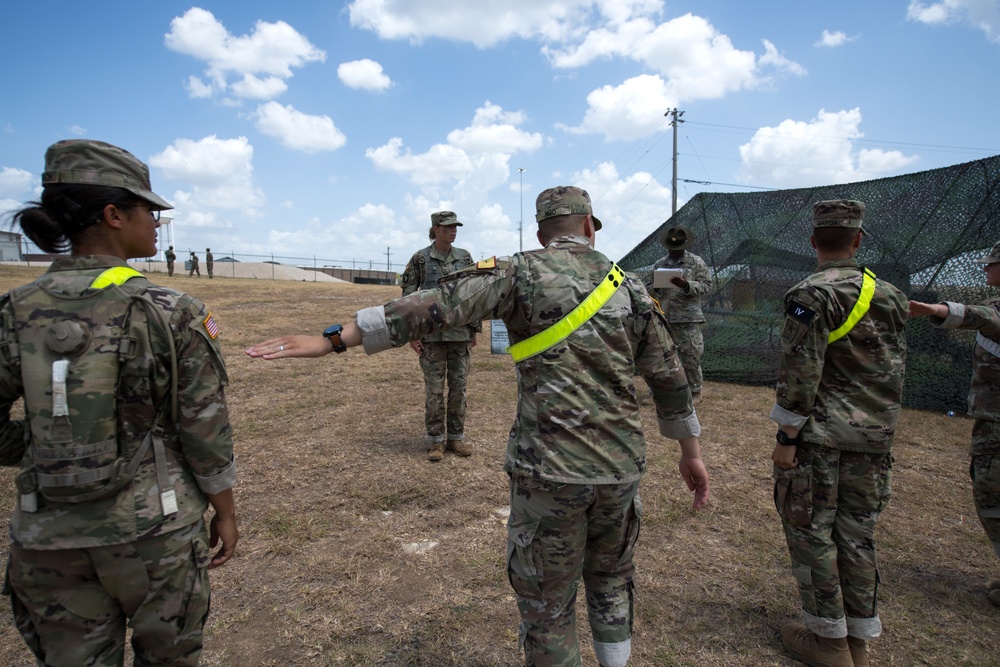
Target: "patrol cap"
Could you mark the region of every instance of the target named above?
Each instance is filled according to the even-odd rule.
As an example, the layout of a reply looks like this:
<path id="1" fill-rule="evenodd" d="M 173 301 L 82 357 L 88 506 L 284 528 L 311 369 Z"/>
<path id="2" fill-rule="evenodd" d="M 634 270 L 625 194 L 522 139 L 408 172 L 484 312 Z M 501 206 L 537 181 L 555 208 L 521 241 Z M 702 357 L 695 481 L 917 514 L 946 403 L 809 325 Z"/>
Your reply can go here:
<path id="1" fill-rule="evenodd" d="M 431 214 L 432 226 L 464 226 L 457 218 L 457 215 L 451 211 L 439 211 Z"/>
<path id="2" fill-rule="evenodd" d="M 693 235 L 687 228 L 676 226 L 669 228 L 660 234 L 659 240 L 661 244 L 670 250 L 680 250 L 686 248 L 693 240 Z"/>
<path id="3" fill-rule="evenodd" d="M 994 244 L 990 251 L 988 255 L 985 256 L 978 260 L 981 263 L 986 264 L 990 264 L 1000 262 L 1000 241 L 999 243 Z"/>
<path id="4" fill-rule="evenodd" d="M 550 218 L 564 215 L 577 214 L 588 214 L 592 216 L 595 231 L 602 229 L 602 223 L 593 213 L 590 196 L 585 190 L 574 186 L 558 186 L 546 190 L 539 194 L 536 200 L 536 222 L 540 224 Z"/>
<path id="5" fill-rule="evenodd" d="M 168 210 L 173 208 L 167 201 L 152 192 L 148 167 L 128 151 L 101 141 L 80 139 L 58 141 L 48 148 L 45 155 L 45 170 L 42 175 L 42 185 L 63 184 L 98 185 L 122 188 L 162 210 Z"/>
<path id="6" fill-rule="evenodd" d="M 813 207 L 813 229 L 824 227 L 840 227 L 862 229 L 863 218 L 866 207 L 862 201 L 842 199 L 838 200 L 827 200 L 816 202 Z"/>

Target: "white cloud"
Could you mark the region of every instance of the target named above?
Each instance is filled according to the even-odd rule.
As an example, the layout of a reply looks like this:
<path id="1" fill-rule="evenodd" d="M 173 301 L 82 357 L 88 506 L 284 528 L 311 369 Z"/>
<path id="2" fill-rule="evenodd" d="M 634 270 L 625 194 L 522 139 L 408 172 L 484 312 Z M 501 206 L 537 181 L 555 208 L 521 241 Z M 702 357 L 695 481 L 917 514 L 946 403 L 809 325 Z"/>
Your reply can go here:
<path id="1" fill-rule="evenodd" d="M 383 71 L 382 65 L 369 59 L 362 59 L 340 64 L 337 70 L 338 76 L 344 85 L 351 88 L 368 90 L 377 92 L 384 91 L 392 85 L 392 81 Z"/>
<path id="2" fill-rule="evenodd" d="M 737 176 L 739 182 L 779 188 L 790 188 L 849 182 L 887 176 L 915 162 L 919 156 L 907 156 L 898 151 L 884 151 L 880 149 L 856 149 L 855 142 L 864 137 L 859 128 L 862 118 L 859 108 L 835 112 L 819 111 L 817 117 L 807 122 L 786 119 L 776 127 L 760 128 L 746 145 L 739 146 L 742 163 Z"/>
<path id="3" fill-rule="evenodd" d="M 0 196 L 15 197 L 30 191 L 32 184 L 35 179 L 31 173 L 25 170 L 9 167 L 3 167 L 0 171 Z"/>
<path id="4" fill-rule="evenodd" d="M 0 199 L 0 220 L 2 220 L 5 225 L 8 224 L 8 215 L 23 207 L 24 203 L 13 199 L 5 199 Z"/>
<path id="5" fill-rule="evenodd" d="M 285 147 L 309 153 L 336 150 L 345 144 L 346 138 L 334 124 L 331 117 L 310 115 L 298 111 L 290 105 L 284 106 L 272 101 L 259 106 L 253 116 L 257 128 L 265 134 L 279 139 Z"/>
<path id="6" fill-rule="evenodd" d="M 948 24 L 966 24 L 983 32 L 990 41 L 1000 43 L 1000 2 L 996 0 L 942 0 L 941 2 L 925 3 L 918 0 L 911 0 L 907 9 L 907 20 L 933 25 Z"/>
<path id="7" fill-rule="evenodd" d="M 856 37 L 848 37 L 843 31 L 829 31 L 824 29 L 820 40 L 815 43 L 814 46 L 821 47 L 835 48 L 857 39 Z"/>
<path id="8" fill-rule="evenodd" d="M 573 128 L 558 123 L 560 129 L 579 134 L 602 133 L 607 140 L 628 140 L 641 136 L 663 121 L 665 110 L 677 106 L 677 99 L 673 97 L 665 81 L 658 75 L 644 74 L 627 80 L 619 86 L 605 86 L 591 92 L 587 97 L 588 108 L 581 124 Z"/>
<path id="9" fill-rule="evenodd" d="M 68 127 L 67 130 L 70 133 L 76 136 L 83 136 L 87 133 L 86 129 L 79 125 L 74 124 Z"/>
<path id="10" fill-rule="evenodd" d="M 169 200 L 175 206 L 174 219 L 186 225 L 223 226 L 232 224 L 219 216 L 218 210 L 238 211 L 247 216 L 256 217 L 265 199 L 262 191 L 253 182 L 253 147 L 246 138 L 220 139 L 212 135 L 199 140 L 179 139 L 160 153 L 152 156 L 148 164 L 162 172 L 167 179 L 181 183 L 182 187 Z"/>
<path id="11" fill-rule="evenodd" d="M 418 185 L 439 185 L 453 182 L 456 191 L 464 187 L 488 190 L 506 181 L 509 173 L 508 162 L 511 155 L 518 152 L 531 152 L 542 146 L 543 138 L 541 134 L 527 132 L 517 127 L 526 120 L 522 112 L 506 112 L 499 106 L 487 101 L 477 110 L 470 127 L 450 132 L 445 144 L 436 144 L 423 154 L 413 154 L 409 147 L 404 150 L 402 138 L 395 137 L 381 147 L 366 149 L 366 156 L 381 170 L 399 173 Z"/>
<path id="12" fill-rule="evenodd" d="M 187 87 L 190 95 L 197 98 L 230 92 L 241 97 L 263 98 L 264 93 L 273 97 L 285 91 L 284 80 L 292 77 L 294 68 L 313 62 L 325 60 L 325 52 L 312 45 L 307 38 L 283 21 L 270 23 L 258 20 L 251 35 L 234 36 L 208 11 L 194 6 L 183 15 L 172 20 L 170 32 L 165 35 L 164 43 L 171 50 L 194 57 L 207 63 L 205 74 L 207 82 L 193 76 L 188 79 Z M 228 82 L 230 75 L 240 80 L 231 86 Z"/>

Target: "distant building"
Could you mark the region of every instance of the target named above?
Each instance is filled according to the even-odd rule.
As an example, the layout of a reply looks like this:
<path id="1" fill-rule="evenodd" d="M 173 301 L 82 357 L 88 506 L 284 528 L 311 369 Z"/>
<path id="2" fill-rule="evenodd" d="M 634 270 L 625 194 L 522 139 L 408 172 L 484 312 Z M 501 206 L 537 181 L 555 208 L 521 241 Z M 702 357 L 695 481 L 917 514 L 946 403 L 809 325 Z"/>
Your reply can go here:
<path id="1" fill-rule="evenodd" d="M 394 285 L 398 284 L 398 276 L 395 272 L 374 270 L 352 269 L 333 267 L 326 267 L 314 269 L 308 266 L 300 266 L 305 270 L 316 270 L 336 278 L 349 282 L 359 284 L 371 284 Z"/>
<path id="2" fill-rule="evenodd" d="M 0 261 L 22 261 L 21 248 L 21 234 L 12 232 L 0 232 Z"/>

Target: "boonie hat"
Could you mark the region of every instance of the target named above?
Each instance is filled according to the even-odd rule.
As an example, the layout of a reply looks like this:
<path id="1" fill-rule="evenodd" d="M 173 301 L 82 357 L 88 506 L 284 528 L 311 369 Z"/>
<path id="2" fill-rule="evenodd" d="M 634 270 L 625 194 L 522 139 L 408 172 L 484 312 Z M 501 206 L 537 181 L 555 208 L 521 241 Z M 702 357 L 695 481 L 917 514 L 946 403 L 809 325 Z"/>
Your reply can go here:
<path id="1" fill-rule="evenodd" d="M 433 226 L 465 226 L 457 219 L 457 215 L 451 211 L 440 211 L 432 213 L 431 218 Z"/>
<path id="2" fill-rule="evenodd" d="M 977 260 L 981 263 L 986 264 L 990 264 L 1000 262 L 1000 241 L 999 243 L 994 244 L 989 253 L 989 254 Z"/>
<path id="3" fill-rule="evenodd" d="M 842 199 L 838 200 L 827 200 L 816 202 L 813 207 L 813 228 L 832 227 L 840 227 L 862 229 L 863 219 L 866 208 L 865 204 L 861 201 Z"/>
<path id="4" fill-rule="evenodd" d="M 541 223 L 550 218 L 564 215 L 577 214 L 588 214 L 592 216 L 595 231 L 602 229 L 602 223 L 593 213 L 590 196 L 585 190 L 574 186 L 558 186 L 546 190 L 539 194 L 536 200 L 536 222 Z"/>
<path id="5" fill-rule="evenodd" d="M 50 146 L 45 153 L 45 170 L 42 175 L 42 186 L 59 183 L 108 186 L 122 188 L 162 210 L 168 210 L 173 208 L 167 201 L 152 192 L 148 167 L 128 151 L 104 142 L 94 140 L 75 139 L 60 141 Z"/>
<path id="6" fill-rule="evenodd" d="M 661 234 L 659 240 L 662 245 L 671 250 L 678 250 L 685 249 L 693 240 L 693 235 L 690 231 L 683 227 L 670 227 Z"/>

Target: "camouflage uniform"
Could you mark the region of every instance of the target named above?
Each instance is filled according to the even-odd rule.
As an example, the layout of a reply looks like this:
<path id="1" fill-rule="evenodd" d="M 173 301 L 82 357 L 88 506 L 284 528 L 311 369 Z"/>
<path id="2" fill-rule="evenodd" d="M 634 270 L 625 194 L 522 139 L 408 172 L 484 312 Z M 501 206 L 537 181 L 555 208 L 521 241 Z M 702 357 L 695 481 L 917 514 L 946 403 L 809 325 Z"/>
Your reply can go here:
<path id="1" fill-rule="evenodd" d="M 968 414 L 975 419 L 970 449 L 970 474 L 972 478 L 974 500 L 981 523 L 998 557 L 1000 557 L 1000 394 L 996 391 L 1000 378 L 1000 298 L 978 306 L 947 302 L 949 313 L 945 319 L 931 317 L 931 324 L 946 329 L 970 329 L 978 332 L 973 355 L 973 375 L 968 400 L 969 405 Z M 995 254 L 1000 256 L 1000 247 Z"/>
<path id="2" fill-rule="evenodd" d="M 647 286 L 665 314 L 693 394 L 699 394 L 702 388 L 703 376 L 701 362 L 704 352 L 704 342 L 702 328 L 705 321 L 701 306 L 701 296 L 713 289 L 711 275 L 705 262 L 698 256 L 686 250 L 678 261 L 666 255 L 654 264 L 654 270 L 660 268 L 682 268 L 688 285 L 685 289 L 675 288 L 665 288 L 651 289 L 651 282 Z"/>
<path id="3" fill-rule="evenodd" d="M 173 276 L 175 262 L 176 260 L 176 256 L 171 246 L 165 253 L 165 257 L 167 265 L 168 272 L 168 276 Z"/>
<path id="4" fill-rule="evenodd" d="M 197 256 L 195 253 L 191 253 L 190 259 L 191 267 L 189 271 L 189 277 L 193 276 L 196 272 L 199 277 L 200 277 L 199 261 Z"/>
<path id="5" fill-rule="evenodd" d="M 464 425 L 466 414 L 466 385 L 471 366 L 471 349 L 470 342 L 481 329 L 481 322 L 471 326 L 428 335 L 422 338 L 423 350 L 420 361 L 425 383 L 425 425 L 428 439 L 433 443 L 448 441 L 464 441 Z M 412 255 L 401 278 L 403 296 L 419 290 L 436 288 L 440 278 L 473 264 L 471 253 L 453 246 L 447 254 L 439 252 L 432 244 Z M 446 380 L 448 388 L 447 411 L 445 407 L 444 390 Z"/>
<path id="6" fill-rule="evenodd" d="M 207 507 L 206 493 L 221 493 L 235 484 L 232 438 L 224 392 L 228 379 L 217 339 L 218 331 L 200 301 L 177 291 L 149 284 L 146 293 L 169 320 L 179 361 L 179 422 L 171 422 L 167 408 L 171 373 L 167 339 L 151 326 L 148 335 L 140 332 L 141 347 L 150 347 L 125 365 L 137 364 L 141 383 L 121 388 L 119 433 L 133 453 L 152 423 L 165 445 L 167 469 L 176 494 L 177 511 L 164 517 L 157 486 L 151 449 L 131 483 L 114 497 L 75 504 L 54 503 L 38 495 L 36 512 L 18 503 L 10 523 L 11 554 L 5 590 L 11 597 L 15 621 L 26 642 L 43 665 L 122 665 L 126 617 L 133 629 L 132 644 L 139 664 L 196 665 L 200 654 L 209 593 L 207 569 L 209 553 L 203 515 Z M 25 439 L 27 422 L 10 420 L 10 406 L 25 393 L 19 360 L 5 353 L 0 368 L 0 465 L 30 467 L 33 463 Z M 68 294 L 82 294 L 107 267 L 128 267 L 124 261 L 108 256 L 59 257 L 37 282 Z M 18 328 L 9 299 L 0 300 L 0 321 L 14 326 L 1 332 L 6 344 L 20 348 L 20 355 L 31 354 L 30 347 L 17 342 Z"/>
<path id="7" fill-rule="evenodd" d="M 214 257 L 210 250 L 211 249 L 206 249 L 206 258 L 205 256 L 207 274 L 209 278 L 213 278 Z"/>
<path id="8" fill-rule="evenodd" d="M 868 312 L 841 339 L 828 343 L 829 333 L 843 324 L 859 299 L 863 273 L 854 258 L 824 262 L 816 272 L 787 292 L 785 299 L 785 319 L 775 405 L 770 414 L 774 422 L 800 429 L 801 441 L 797 449 L 798 466 L 787 471 L 775 466 L 774 502 L 781 517 L 798 586 L 805 627 L 820 637 L 872 639 L 881 635 L 876 596 L 878 582 L 874 530 L 878 516 L 891 498 L 891 446 L 899 413 L 906 351 L 904 328 L 909 308 L 904 293 L 878 278 Z"/>
<path id="9" fill-rule="evenodd" d="M 646 379 L 655 402 L 660 433 L 678 439 L 699 435 L 700 429 L 682 369 L 664 319 L 640 282 L 628 276 L 609 301 L 570 337 L 546 351 L 518 362 L 518 410 L 508 441 L 504 467 L 510 476 L 511 512 L 508 524 L 508 577 L 516 593 L 522 620 L 520 633 L 527 665 L 541 667 L 579 666 L 582 662 L 575 634 L 575 596 L 581 576 L 586 586 L 588 615 L 598 657 L 603 665 L 624 665 L 630 651 L 634 581 L 633 552 L 642 514 L 637 486 L 646 466 L 645 444 L 632 377 L 636 371 Z M 422 291 L 356 315 L 369 355 L 435 332 L 467 326 L 487 318 L 503 319 L 513 344 L 549 328 L 583 300 L 606 277 L 612 263 L 581 236 L 569 235 L 553 238 L 544 249 L 483 262 L 443 279 L 438 290 Z"/>

